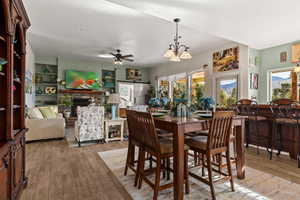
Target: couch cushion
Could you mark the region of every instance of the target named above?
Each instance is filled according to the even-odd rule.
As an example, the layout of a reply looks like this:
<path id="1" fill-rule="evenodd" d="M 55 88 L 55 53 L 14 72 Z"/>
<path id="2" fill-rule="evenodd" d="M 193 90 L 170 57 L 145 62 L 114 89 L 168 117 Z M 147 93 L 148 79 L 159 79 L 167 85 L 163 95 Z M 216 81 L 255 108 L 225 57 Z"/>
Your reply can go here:
<path id="1" fill-rule="evenodd" d="M 41 112 L 44 118 L 49 119 L 53 119 L 57 117 L 57 116 L 53 111 L 51 108 L 47 107 L 39 107 L 39 109 Z"/>
<path id="2" fill-rule="evenodd" d="M 57 115 L 58 113 L 58 106 L 47 106 Z"/>
<path id="3" fill-rule="evenodd" d="M 28 111 L 28 115 L 30 119 L 44 119 L 43 115 L 42 114 L 38 108 L 36 107 L 32 108 L 29 108 Z"/>

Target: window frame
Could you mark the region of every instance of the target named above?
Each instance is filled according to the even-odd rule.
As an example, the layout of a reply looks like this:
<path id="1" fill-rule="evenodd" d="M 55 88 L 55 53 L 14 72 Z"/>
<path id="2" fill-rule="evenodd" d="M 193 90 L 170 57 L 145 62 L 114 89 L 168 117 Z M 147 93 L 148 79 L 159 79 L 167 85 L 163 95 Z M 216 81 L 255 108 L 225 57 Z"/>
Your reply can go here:
<path id="1" fill-rule="evenodd" d="M 268 70 L 268 76 L 267 74 L 268 82 L 268 92 L 267 90 L 268 99 L 267 97 L 268 102 L 272 102 L 273 91 L 272 88 L 272 73 L 284 72 L 289 71 L 291 72 L 291 99 L 292 97 L 293 88 L 292 84 L 293 80 L 292 77 L 293 69 L 295 68 L 291 67 L 287 67 L 283 68 L 278 68 L 270 70 Z M 298 93 L 297 96 L 298 98 Z"/>
<path id="2" fill-rule="evenodd" d="M 215 84 L 216 90 L 215 97 L 216 105 L 220 106 L 218 105 L 219 103 L 219 94 L 218 96 L 220 89 L 219 84 L 221 81 L 228 80 L 236 79 L 237 89 L 237 101 L 239 100 L 240 96 L 240 83 L 239 85 L 240 80 L 239 79 L 240 75 L 238 74 L 231 74 L 233 75 L 229 75 L 217 77 L 215 81 L 216 85 Z"/>

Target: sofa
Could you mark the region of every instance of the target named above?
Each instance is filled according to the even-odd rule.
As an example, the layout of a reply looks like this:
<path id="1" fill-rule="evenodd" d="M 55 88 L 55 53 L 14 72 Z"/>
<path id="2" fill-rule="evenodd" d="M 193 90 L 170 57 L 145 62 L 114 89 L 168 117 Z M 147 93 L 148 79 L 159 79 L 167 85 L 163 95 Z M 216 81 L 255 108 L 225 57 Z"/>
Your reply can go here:
<path id="1" fill-rule="evenodd" d="M 65 136 L 65 120 L 60 112 L 59 114 L 57 106 L 45 106 L 43 107 L 39 107 L 29 108 L 27 112 L 27 117 L 25 121 L 25 125 L 29 130 L 26 135 L 26 141 L 32 141 L 49 139 L 53 139 L 64 138 Z"/>

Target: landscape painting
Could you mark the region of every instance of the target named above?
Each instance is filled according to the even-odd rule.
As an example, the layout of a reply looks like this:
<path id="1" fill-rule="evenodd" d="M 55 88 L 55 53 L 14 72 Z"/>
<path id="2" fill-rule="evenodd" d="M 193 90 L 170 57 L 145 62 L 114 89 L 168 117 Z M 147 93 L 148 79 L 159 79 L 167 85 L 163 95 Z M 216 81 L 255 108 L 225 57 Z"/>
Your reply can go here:
<path id="1" fill-rule="evenodd" d="M 225 50 L 213 53 L 213 71 L 216 72 L 222 72 L 226 71 L 235 70 L 239 69 L 239 47 L 233 47 L 235 48 L 230 48 Z"/>

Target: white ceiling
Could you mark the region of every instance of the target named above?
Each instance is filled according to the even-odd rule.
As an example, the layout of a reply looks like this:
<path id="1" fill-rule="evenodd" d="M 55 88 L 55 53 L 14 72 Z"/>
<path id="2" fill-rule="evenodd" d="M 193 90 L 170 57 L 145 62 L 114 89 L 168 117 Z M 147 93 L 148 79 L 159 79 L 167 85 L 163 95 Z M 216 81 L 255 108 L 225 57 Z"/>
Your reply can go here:
<path id="1" fill-rule="evenodd" d="M 162 56 L 164 52 L 173 38 L 175 26 L 172 20 L 179 16 L 182 20 L 179 29 L 185 43 L 190 46 L 192 55 L 224 44 L 231 40 L 260 49 L 282 44 L 300 39 L 300 23 L 296 20 L 299 18 L 300 0 L 195 0 L 67 0 L 23 0 L 32 24 L 28 36 L 29 41 L 37 55 L 43 55 L 69 57 L 84 59 L 101 60 L 97 55 L 101 53 L 108 53 L 114 49 L 120 48 L 123 53 L 135 54 L 135 61 L 132 65 L 141 66 L 151 66 L 166 61 Z"/>

